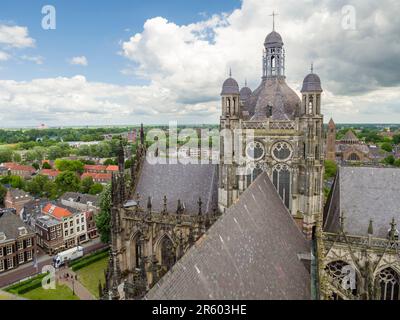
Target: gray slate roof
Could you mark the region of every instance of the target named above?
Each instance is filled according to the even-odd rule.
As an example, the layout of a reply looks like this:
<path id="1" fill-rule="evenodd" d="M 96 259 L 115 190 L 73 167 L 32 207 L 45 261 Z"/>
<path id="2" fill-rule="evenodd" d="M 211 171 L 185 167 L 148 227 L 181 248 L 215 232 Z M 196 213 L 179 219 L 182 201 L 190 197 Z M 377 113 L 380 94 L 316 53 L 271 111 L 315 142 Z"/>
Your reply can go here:
<path id="1" fill-rule="evenodd" d="M 288 212 L 267 175 L 263 173 L 218 220 L 151 290 L 146 295 L 146 299 L 266 299 L 310 299 L 310 275 L 297 254 L 310 253 L 310 247 Z"/>
<path id="2" fill-rule="evenodd" d="M 13 240 L 11 239 L 16 239 L 20 236 L 18 228 L 20 227 L 24 227 L 27 229 L 28 233 L 32 233 L 33 231 L 24 223 L 22 221 L 18 216 L 10 211 L 4 209 L 4 213 L 0 213 L 0 232 L 1 232 L 5 233 L 6 237 L 6 241 Z"/>
<path id="3" fill-rule="evenodd" d="M 310 73 L 304 78 L 302 87 L 301 92 L 322 92 L 321 83 L 321 81 L 318 75 L 313 73 Z"/>
<path id="4" fill-rule="evenodd" d="M 152 197 L 152 210 L 160 212 L 163 208 L 163 201 L 164 195 L 167 196 L 167 206 L 169 212 L 176 212 L 178 199 L 185 205 L 185 214 L 198 214 L 198 201 L 200 196 L 202 200 L 202 211 L 205 213 L 211 213 L 214 208 L 217 208 L 217 192 L 218 174 L 217 165 L 209 164 L 157 164 L 153 165 L 145 161 L 136 190 L 135 192 L 140 194 L 140 206 L 146 207 L 148 197 Z"/>
<path id="5" fill-rule="evenodd" d="M 82 204 L 86 204 L 89 202 L 90 202 L 94 205 L 99 205 L 100 198 L 98 196 L 86 194 L 75 192 L 65 192 L 60 198 L 60 200 L 63 200 L 70 201 L 71 198 L 73 202 L 81 203 Z"/>
<path id="6" fill-rule="evenodd" d="M 221 95 L 228 94 L 239 94 L 239 86 L 236 80 L 231 77 L 230 77 L 224 81 L 222 88 Z"/>
<path id="7" fill-rule="evenodd" d="M 263 120 L 266 118 L 268 105 L 272 106 L 272 119 L 277 120 L 290 120 L 294 119 L 296 109 L 299 109 L 301 105 L 300 97 L 288 86 L 283 78 L 273 79 L 263 79 L 259 87 L 254 91 L 248 101 L 248 109 L 250 114 L 253 115 L 252 120 Z"/>
<path id="8" fill-rule="evenodd" d="M 386 238 L 390 225 L 391 220 L 394 216 L 396 221 L 400 225 L 400 169 L 394 168 L 354 167 L 340 167 L 338 176 L 333 187 L 334 189 L 330 206 L 325 215 L 324 230 L 330 232 L 338 232 L 340 223 L 340 211 L 344 212 L 344 228 L 347 233 L 353 235 L 367 235 L 369 220 L 373 220 L 374 237 Z"/>
<path id="9" fill-rule="evenodd" d="M 265 47 L 269 48 L 276 47 L 282 47 L 283 45 L 283 41 L 281 36 L 278 32 L 274 31 L 273 31 L 267 35 L 264 43 Z"/>

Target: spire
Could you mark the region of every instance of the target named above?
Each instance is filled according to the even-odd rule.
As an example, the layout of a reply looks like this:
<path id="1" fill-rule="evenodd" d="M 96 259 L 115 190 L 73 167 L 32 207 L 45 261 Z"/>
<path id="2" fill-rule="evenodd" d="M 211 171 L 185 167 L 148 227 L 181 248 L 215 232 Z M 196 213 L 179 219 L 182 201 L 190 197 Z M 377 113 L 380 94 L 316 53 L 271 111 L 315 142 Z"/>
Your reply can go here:
<path id="1" fill-rule="evenodd" d="M 143 123 L 141 123 L 140 134 L 140 141 L 141 145 L 144 145 L 144 130 Z"/>
<path id="2" fill-rule="evenodd" d="M 164 195 L 163 200 L 163 209 L 162 213 L 165 214 L 167 214 L 167 197 L 168 196 Z"/>
<path id="3" fill-rule="evenodd" d="M 312 62 L 311 64 L 311 69 L 310 67 L 311 71 L 311 74 L 313 74 L 313 69 L 314 71 L 313 64 Z"/>
<path id="4" fill-rule="evenodd" d="M 198 204 L 199 208 L 198 215 L 202 215 L 202 203 L 203 205 L 201 198 L 202 197 L 199 197 Z"/>
<path id="5" fill-rule="evenodd" d="M 247 79 L 245 79 L 245 87 L 247 87 Z"/>
<path id="6" fill-rule="evenodd" d="M 150 196 L 148 197 L 147 208 L 149 213 L 151 213 L 152 205 L 152 201 Z"/>
<path id="7" fill-rule="evenodd" d="M 121 135 L 120 138 L 120 140 L 118 154 L 118 160 L 119 172 L 122 173 L 124 172 L 124 159 L 125 161 L 124 156 L 124 149 Z"/>
<path id="8" fill-rule="evenodd" d="M 229 77 L 232 77 L 232 71 L 230 66 L 229 71 Z"/>
<path id="9" fill-rule="evenodd" d="M 371 235 L 373 234 L 373 220 L 371 219 L 370 218 L 368 230 L 368 234 Z"/>
<path id="10" fill-rule="evenodd" d="M 344 231 L 344 222 L 345 218 L 344 216 L 344 212 L 342 211 L 340 215 L 340 229 L 343 233 Z"/>

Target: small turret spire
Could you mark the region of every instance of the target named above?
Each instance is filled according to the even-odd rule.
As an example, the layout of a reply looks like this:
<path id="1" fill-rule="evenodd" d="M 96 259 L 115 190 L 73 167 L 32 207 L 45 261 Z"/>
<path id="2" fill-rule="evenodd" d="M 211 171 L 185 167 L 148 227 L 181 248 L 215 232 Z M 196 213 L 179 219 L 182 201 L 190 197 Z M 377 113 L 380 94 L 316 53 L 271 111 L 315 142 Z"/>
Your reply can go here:
<path id="1" fill-rule="evenodd" d="M 373 234 L 373 220 L 371 219 L 370 218 L 368 230 L 368 234 L 371 235 Z"/>

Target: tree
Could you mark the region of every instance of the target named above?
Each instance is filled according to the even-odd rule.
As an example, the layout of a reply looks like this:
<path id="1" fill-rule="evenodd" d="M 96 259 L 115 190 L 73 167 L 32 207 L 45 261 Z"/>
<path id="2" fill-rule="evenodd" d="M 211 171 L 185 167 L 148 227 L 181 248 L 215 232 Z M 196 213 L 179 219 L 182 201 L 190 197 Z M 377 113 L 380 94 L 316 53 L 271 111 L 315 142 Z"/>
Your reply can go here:
<path id="1" fill-rule="evenodd" d="M 325 163 L 325 179 L 327 179 L 332 178 L 336 176 L 337 168 L 337 166 L 335 162 L 331 160 L 326 160 Z"/>
<path id="2" fill-rule="evenodd" d="M 116 161 L 110 158 L 108 159 L 106 159 L 103 164 L 107 166 L 110 165 L 116 165 Z"/>
<path id="3" fill-rule="evenodd" d="M 92 185 L 88 193 L 92 195 L 96 195 L 100 194 L 103 190 L 103 185 L 99 183 L 96 183 Z"/>
<path id="4" fill-rule="evenodd" d="M 392 140 L 393 144 L 396 144 L 394 145 L 400 144 L 400 134 L 397 134 L 393 136 Z"/>
<path id="5" fill-rule="evenodd" d="M 10 184 L 12 188 L 20 189 L 24 189 L 25 187 L 25 183 L 24 179 L 19 176 L 9 176 L 9 184 Z"/>
<path id="6" fill-rule="evenodd" d="M 0 149 L 0 163 L 7 162 L 11 162 L 12 160 L 13 153 L 10 149 L 4 148 L 2 149 Z"/>
<path id="7" fill-rule="evenodd" d="M 48 162 L 44 162 L 42 166 L 42 169 L 52 169 L 52 167 Z"/>
<path id="8" fill-rule="evenodd" d="M 90 176 L 88 176 L 81 180 L 81 192 L 84 193 L 89 193 L 89 192 L 91 188 L 94 184 L 93 178 Z"/>
<path id="9" fill-rule="evenodd" d="M 4 205 L 4 199 L 6 195 L 7 191 L 7 190 L 4 186 L 0 184 L 0 205 Z"/>
<path id="10" fill-rule="evenodd" d="M 393 155 L 390 155 L 384 159 L 383 162 L 389 165 L 393 165 L 395 161 L 395 159 Z"/>
<path id="11" fill-rule="evenodd" d="M 100 196 L 100 211 L 96 218 L 96 225 L 98 230 L 100 234 L 100 238 L 103 243 L 110 243 L 111 219 L 111 215 L 110 211 L 111 207 L 111 186 L 109 183 L 104 189 Z"/>
<path id="12" fill-rule="evenodd" d="M 399 167 L 400 167 L 400 159 L 396 159 L 393 164 L 394 166 Z"/>
<path id="13" fill-rule="evenodd" d="M 57 188 L 56 184 L 52 181 L 50 180 L 48 176 L 41 175 L 37 175 L 31 180 L 26 183 L 26 191 L 27 191 L 33 194 L 38 197 L 45 197 L 50 199 L 54 199 L 57 198 Z"/>
<path id="14" fill-rule="evenodd" d="M 55 162 L 55 167 L 60 171 L 71 171 L 76 172 L 80 174 L 82 174 L 84 170 L 84 165 L 81 161 L 77 160 L 73 160 L 57 159 Z"/>
<path id="15" fill-rule="evenodd" d="M 37 162 L 33 162 L 35 163 L 32 163 L 32 167 L 33 167 L 37 170 L 41 169 L 40 168 L 40 166 Z"/>
<path id="16" fill-rule="evenodd" d="M 59 190 L 64 193 L 67 192 L 78 192 L 80 189 L 80 181 L 78 177 L 75 172 L 69 171 L 64 171 L 57 176 L 55 182 Z"/>
<path id="17" fill-rule="evenodd" d="M 393 149 L 391 144 L 387 142 L 384 142 L 383 144 L 382 142 L 381 149 L 388 152 L 392 152 Z"/>

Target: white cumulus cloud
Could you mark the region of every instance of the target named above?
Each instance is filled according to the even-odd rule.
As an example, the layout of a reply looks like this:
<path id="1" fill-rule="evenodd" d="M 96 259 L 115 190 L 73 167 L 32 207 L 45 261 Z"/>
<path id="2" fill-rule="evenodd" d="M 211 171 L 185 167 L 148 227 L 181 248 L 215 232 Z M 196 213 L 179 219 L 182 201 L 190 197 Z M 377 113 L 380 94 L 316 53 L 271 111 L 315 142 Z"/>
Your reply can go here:
<path id="1" fill-rule="evenodd" d="M 84 56 L 76 56 L 78 57 L 74 57 L 69 60 L 71 65 L 77 65 L 86 66 L 88 65 L 88 61 L 86 57 Z"/>

